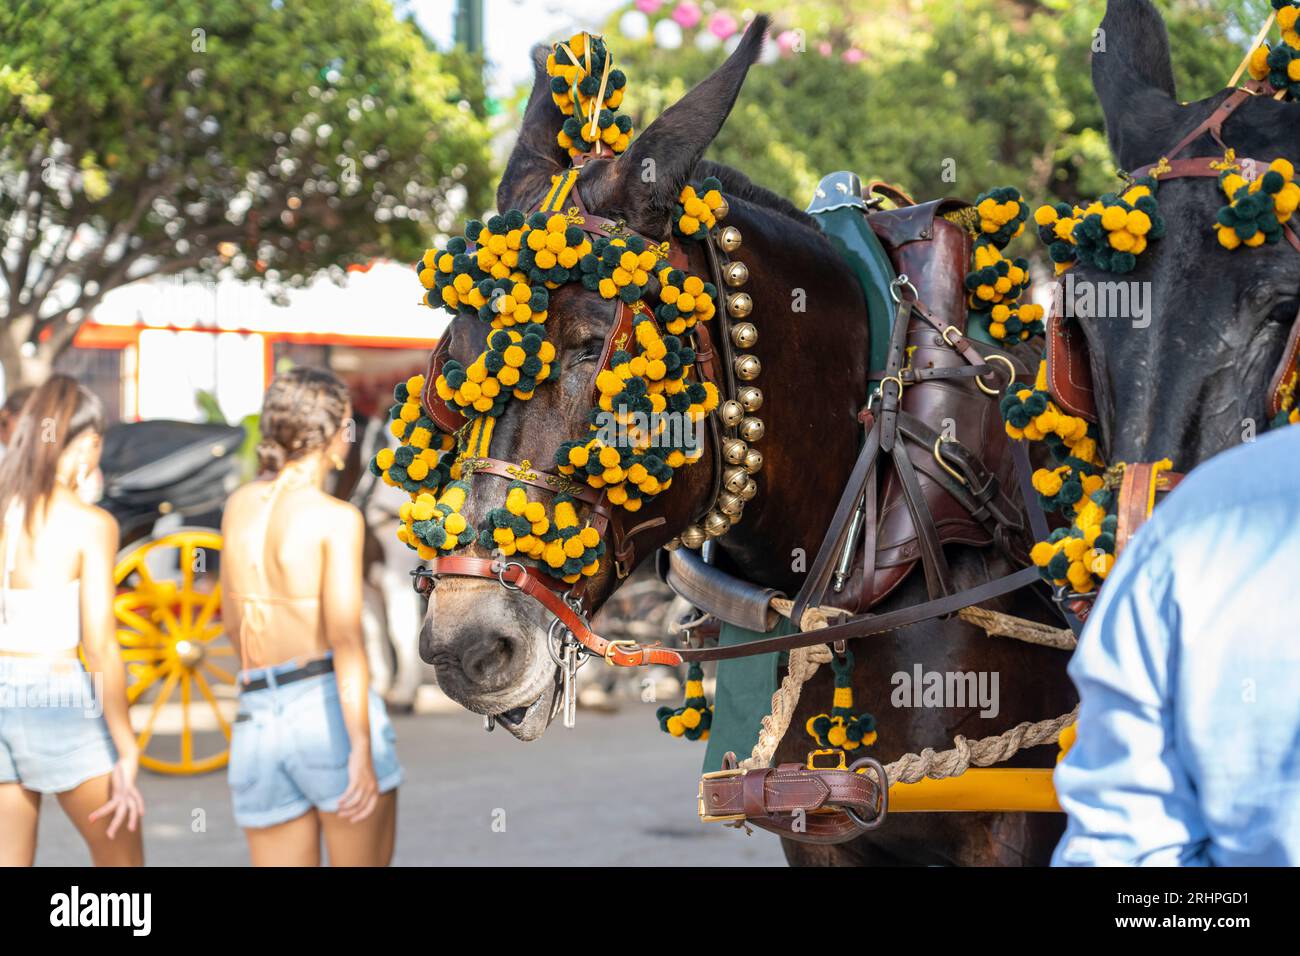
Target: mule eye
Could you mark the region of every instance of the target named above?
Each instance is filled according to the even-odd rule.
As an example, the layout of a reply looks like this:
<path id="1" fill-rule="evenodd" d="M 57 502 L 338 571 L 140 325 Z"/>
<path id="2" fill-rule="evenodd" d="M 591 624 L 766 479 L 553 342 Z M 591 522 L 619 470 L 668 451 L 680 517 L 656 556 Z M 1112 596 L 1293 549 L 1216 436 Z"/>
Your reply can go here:
<path id="1" fill-rule="evenodd" d="M 597 361 L 603 352 L 604 340 L 592 338 L 585 341 L 573 351 L 573 363 L 578 364 Z"/>
<path id="2" fill-rule="evenodd" d="M 1279 324 L 1289 326 L 1300 320 L 1300 299 L 1289 299 L 1281 302 L 1273 309 L 1269 316 L 1269 321 Z"/>

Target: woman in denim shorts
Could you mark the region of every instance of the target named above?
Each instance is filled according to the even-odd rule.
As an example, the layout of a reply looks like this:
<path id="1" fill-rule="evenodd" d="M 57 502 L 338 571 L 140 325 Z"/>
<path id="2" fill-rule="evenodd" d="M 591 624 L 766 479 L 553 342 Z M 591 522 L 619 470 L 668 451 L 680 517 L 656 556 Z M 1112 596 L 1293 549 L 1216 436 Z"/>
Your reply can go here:
<path id="1" fill-rule="evenodd" d="M 259 464 L 266 478 L 241 487 L 229 500 L 224 511 L 221 572 L 224 624 L 241 652 L 240 705 L 233 725 L 229 774 L 236 822 L 245 830 L 253 865 L 320 865 L 322 838 L 333 865 L 388 865 L 393 853 L 396 819 L 396 789 L 402 778 L 394 747 L 394 733 L 380 698 L 370 687 L 361 626 L 363 518 L 357 508 L 323 491 L 330 468 L 342 469 L 351 412 L 346 387 L 328 371 L 300 367 L 273 379 L 260 418 Z"/>
<path id="2" fill-rule="evenodd" d="M 0 515 L 4 516 L 0 581 L 0 865 L 30 865 L 34 862 L 39 811 L 44 794 L 53 794 L 85 840 L 95 865 L 140 865 L 143 861 L 140 821 L 144 804 L 135 785 L 139 751 L 129 723 L 124 670 L 116 638 L 113 570 L 118 541 L 117 522 L 106 512 L 86 502 L 96 495 L 85 491 L 98 467 L 103 418 L 99 399 L 68 376 L 56 375 L 30 395 L 16 421 L 11 443 L 0 466 Z M 84 670 L 78 657 L 79 645 L 91 669 Z"/>

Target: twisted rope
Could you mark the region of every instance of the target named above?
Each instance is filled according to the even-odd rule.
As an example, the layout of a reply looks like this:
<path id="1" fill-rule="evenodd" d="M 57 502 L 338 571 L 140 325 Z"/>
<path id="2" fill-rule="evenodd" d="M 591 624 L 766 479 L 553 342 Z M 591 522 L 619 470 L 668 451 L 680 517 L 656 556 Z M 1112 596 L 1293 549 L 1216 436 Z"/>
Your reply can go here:
<path id="1" fill-rule="evenodd" d="M 1024 748 L 1056 742 L 1063 727 L 1077 720 L 1078 705 L 1070 713 L 1034 723 L 1024 722 L 1003 733 L 973 742 L 958 734 L 953 749 L 937 752 L 928 747 L 919 754 L 908 753 L 885 767 L 890 783 L 913 783 L 927 777 L 934 779 L 958 776 L 971 766 L 986 767 L 1008 759 Z M 750 756 L 740 763 L 741 769 L 750 770 L 769 766 L 795 712 L 803 687 L 820 665 L 831 662 L 832 649 L 824 643 L 790 651 L 787 674 L 773 695 L 770 713 L 762 719 L 759 737 Z M 990 636 L 997 635 L 1067 650 L 1076 646 L 1072 632 L 973 606 L 958 613 L 961 618 L 984 629 Z M 809 607 L 799 623 L 804 631 L 828 627 L 831 616 L 843 616 L 848 612 L 834 607 Z M 769 606 L 788 619 L 794 605 L 791 599 L 773 598 Z"/>
<path id="2" fill-rule="evenodd" d="M 936 753 L 932 748 L 927 748 L 919 754 L 907 754 L 885 767 L 890 783 L 914 783 L 924 778 L 936 779 L 959 776 L 972 766 L 985 767 L 1008 759 L 1022 749 L 1043 744 L 1056 742 L 1063 727 L 1075 721 L 1078 713 L 1077 705 L 1070 712 L 1055 718 L 1032 723 L 1024 722 L 999 735 L 984 738 L 973 743 L 960 735 L 954 738 L 954 749 Z"/>
<path id="3" fill-rule="evenodd" d="M 1058 628 L 973 605 L 958 612 L 960 618 L 984 630 L 988 636 L 1002 636 L 1063 650 L 1073 650 L 1078 642 L 1074 634 L 1069 628 Z"/>

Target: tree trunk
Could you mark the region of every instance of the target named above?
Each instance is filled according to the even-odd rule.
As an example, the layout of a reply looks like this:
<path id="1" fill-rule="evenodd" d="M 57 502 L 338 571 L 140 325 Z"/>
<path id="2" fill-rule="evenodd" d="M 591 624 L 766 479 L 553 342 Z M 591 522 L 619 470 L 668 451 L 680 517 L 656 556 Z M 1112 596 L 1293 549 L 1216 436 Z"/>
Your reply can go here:
<path id="1" fill-rule="evenodd" d="M 23 386 L 35 386 L 44 382 L 52 372 L 54 356 L 42 354 L 42 349 L 30 356 L 24 355 L 22 349 L 26 341 L 20 340 L 11 325 L 6 324 L 0 332 L 0 367 L 4 374 L 4 391 L 6 395 Z"/>

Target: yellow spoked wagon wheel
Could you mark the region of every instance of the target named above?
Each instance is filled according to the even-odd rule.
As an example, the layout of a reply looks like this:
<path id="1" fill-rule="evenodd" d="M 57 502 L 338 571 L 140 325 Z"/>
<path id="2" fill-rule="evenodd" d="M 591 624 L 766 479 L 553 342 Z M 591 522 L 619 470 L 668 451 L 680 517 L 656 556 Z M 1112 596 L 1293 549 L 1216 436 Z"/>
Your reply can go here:
<path id="1" fill-rule="evenodd" d="M 168 774 L 198 774 L 225 767 L 229 758 L 230 722 L 237 706 L 235 682 L 238 668 L 235 649 L 225 636 L 221 618 L 218 560 L 222 538 L 215 530 L 196 528 L 182 528 L 124 549 L 115 568 L 117 633 L 128 677 L 128 698 L 141 752 L 141 765 Z"/>

